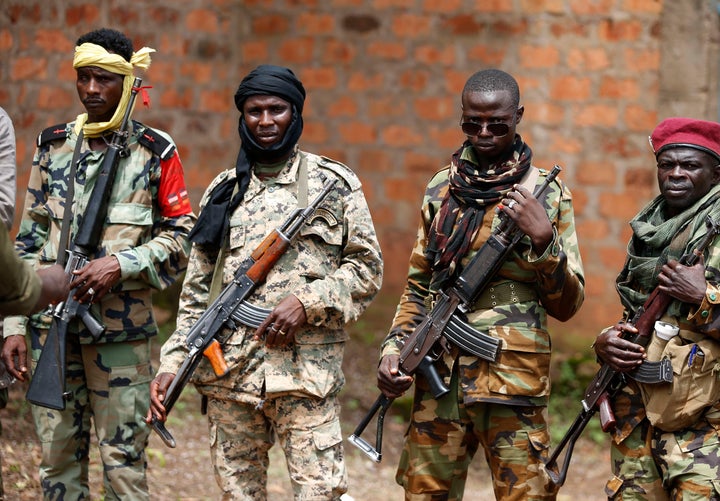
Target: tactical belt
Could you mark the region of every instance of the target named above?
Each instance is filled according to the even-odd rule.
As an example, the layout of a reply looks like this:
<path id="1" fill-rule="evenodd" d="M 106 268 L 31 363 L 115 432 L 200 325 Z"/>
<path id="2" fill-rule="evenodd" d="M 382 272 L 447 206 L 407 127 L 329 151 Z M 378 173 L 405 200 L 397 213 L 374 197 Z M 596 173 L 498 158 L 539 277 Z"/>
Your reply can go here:
<path id="1" fill-rule="evenodd" d="M 533 285 L 520 282 L 510 281 L 503 281 L 486 288 L 480 296 L 473 306 L 473 310 L 491 309 L 497 306 L 509 305 L 531 301 L 538 301 L 538 296 Z"/>

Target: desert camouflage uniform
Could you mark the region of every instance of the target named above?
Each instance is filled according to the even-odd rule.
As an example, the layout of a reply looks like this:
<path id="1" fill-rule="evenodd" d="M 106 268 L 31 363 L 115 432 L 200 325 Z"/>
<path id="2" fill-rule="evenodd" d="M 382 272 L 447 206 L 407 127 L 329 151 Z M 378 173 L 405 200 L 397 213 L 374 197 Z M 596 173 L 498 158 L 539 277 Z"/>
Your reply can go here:
<path id="1" fill-rule="evenodd" d="M 297 333 L 294 344 L 284 348 L 266 348 L 264 343 L 251 340 L 255 329 L 240 325 L 225 342 L 223 351 L 231 372 L 219 379 L 204 359 L 193 376 L 198 391 L 209 398 L 210 442 L 216 477 L 226 499 L 265 499 L 268 451 L 277 437 L 285 453 L 296 499 L 309 500 L 337 499 L 347 489 L 337 395 L 345 382 L 341 367 L 347 333 L 343 327 L 360 316 L 380 288 L 382 275 L 382 260 L 371 217 L 358 179 L 346 166 L 300 150 L 276 178 L 262 181 L 253 175 L 242 202 L 230 219 L 229 242 L 224 251 L 224 261 L 220 262 L 224 285 L 230 282 L 239 266 L 259 245 L 266 236 L 283 222 L 297 206 L 299 164 L 305 161 L 308 171 L 308 200 L 312 201 L 320 191 L 325 177 L 340 180 L 310 223 L 304 226 L 294 242 L 269 273 L 266 280 L 248 300 L 270 310 L 289 294 L 294 294 L 304 305 L 308 324 Z M 177 330 L 163 346 L 159 372 L 176 373 L 186 353 L 185 334 L 206 308 L 211 280 L 217 256 L 194 245 L 181 295 Z M 214 186 L 236 173 L 230 170 L 219 175 L 207 190 L 203 205 Z"/>
<path id="2" fill-rule="evenodd" d="M 546 407 L 550 389 L 549 371 L 551 344 L 547 326 L 547 314 L 563 320 L 572 317 L 584 299 L 584 278 L 575 230 L 571 194 L 557 179 L 547 190 L 544 205 L 554 228 L 554 239 L 542 257 L 533 254 L 529 239 L 526 235 L 498 272 L 497 277 L 467 315 L 471 326 L 503 341 L 499 360 L 494 363 L 454 350 L 434 364 L 451 391 L 440 399 L 434 399 L 423 376 L 416 377 L 413 413 L 396 479 L 405 489 L 408 500 L 462 499 L 468 467 L 479 445 L 483 447 L 493 475 L 495 494 L 498 499 L 553 499 L 555 494 L 541 465 L 550 444 L 546 421 Z M 429 311 L 435 291 L 428 290 L 433 271 L 425 256 L 428 231 L 448 188 L 448 168 L 435 175 L 427 187 L 422 208 L 422 221 L 411 257 L 407 284 L 389 334 L 383 345 L 382 355 L 399 354 L 402 339 L 411 333 Z M 471 250 L 461 264 L 466 265 L 499 222 L 493 207 L 488 207 Z M 512 289 L 518 302 L 492 301 L 489 295 Z M 542 184 L 547 173 L 542 170 L 536 184 Z"/>
<path id="3" fill-rule="evenodd" d="M 150 339 L 157 331 L 151 300 L 151 289 L 161 290 L 171 284 L 185 269 L 190 246 L 187 237 L 195 219 L 188 200 L 180 161 L 170 137 L 134 121 L 128 144 L 131 156 L 121 159 L 113 186 L 100 250 L 95 257 L 116 255 L 121 267 L 121 281 L 90 310 L 106 327 L 106 331 L 96 343 L 78 319 L 71 324 L 68 337 L 67 390 L 73 393 L 63 412 L 32 405 L 36 426 L 42 447 L 40 477 L 46 499 L 71 500 L 88 498 L 88 461 L 91 414 L 93 419 L 103 462 L 106 499 L 147 499 L 145 448 L 150 431 L 143 418 L 149 407 L 149 384 L 152 378 Z M 15 244 L 26 259 L 38 268 L 54 264 L 63 249 L 58 249 L 66 199 L 70 165 L 77 139 L 71 123 L 46 129 L 40 137 L 33 161 L 22 220 Z M 84 140 L 75 178 L 71 240 L 85 211 L 105 153 L 90 150 Z M 50 321 L 49 315 L 37 314 L 30 318 L 7 317 L 5 335 L 23 335 L 29 330 L 34 371 Z"/>
<path id="4" fill-rule="evenodd" d="M 651 425 L 647 418 L 638 385 L 629 378 L 628 383 L 612 401 L 612 407 L 616 420 L 616 426 L 611 435 L 611 469 L 614 476 L 607 482 L 605 491 L 609 500 L 720 500 L 720 402 L 707 409 L 696 423 L 686 428 L 672 432 L 667 432 Z M 695 307 L 675 300 L 671 306 L 679 309 L 682 314 L 674 316 L 674 322 L 682 331 L 691 331 L 699 336 L 720 341 L 720 246 L 716 244 L 706 251 L 705 260 L 706 293 L 702 303 Z M 704 221 L 700 220 L 694 224 L 702 230 L 690 237 L 685 252 L 690 251 L 700 237 L 705 234 Z"/>

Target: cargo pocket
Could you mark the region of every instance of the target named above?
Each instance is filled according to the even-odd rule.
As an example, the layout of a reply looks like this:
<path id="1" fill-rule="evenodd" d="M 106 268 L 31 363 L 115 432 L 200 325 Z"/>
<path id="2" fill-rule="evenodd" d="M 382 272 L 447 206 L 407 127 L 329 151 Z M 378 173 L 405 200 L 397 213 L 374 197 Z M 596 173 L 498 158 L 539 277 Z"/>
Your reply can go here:
<path id="1" fill-rule="evenodd" d="M 108 209 L 107 219 L 109 227 L 105 229 L 103 237 L 103 245 L 105 246 L 107 254 L 117 253 L 135 246 L 142 240 L 142 236 L 149 231 L 153 223 L 152 216 L 152 208 L 141 204 L 133 203 L 116 203 Z"/>
<path id="2" fill-rule="evenodd" d="M 550 356 L 550 342 L 548 333 L 544 330 L 511 326 L 494 326 L 489 329 L 491 335 L 502 340 L 502 349 L 497 361 L 489 364 L 488 388 L 490 392 L 505 395 L 536 397 L 547 396 L 550 390 L 549 378 Z"/>
<path id="3" fill-rule="evenodd" d="M 65 201 L 57 198 L 51 197 L 46 202 L 42 209 L 31 209 L 32 212 L 42 217 L 47 216 L 49 224 L 48 233 L 45 244 L 39 251 L 39 258 L 40 262 L 53 263 L 58 260 L 58 254 L 66 250 L 59 251 L 57 247 L 59 243 L 62 224 L 65 210 L 63 205 Z"/>
<path id="4" fill-rule="evenodd" d="M 319 425 L 312 430 L 313 441 L 317 450 L 323 451 L 341 443 L 342 439 L 341 427 L 339 420 L 336 419 L 329 422 Z"/>
<path id="5" fill-rule="evenodd" d="M 108 381 L 108 404 L 107 427 L 108 439 L 112 440 L 116 429 L 119 432 L 128 432 L 125 427 L 133 426 L 138 422 L 142 421 L 150 405 L 149 384 L 153 377 L 151 363 L 142 363 L 138 365 L 111 367 Z"/>

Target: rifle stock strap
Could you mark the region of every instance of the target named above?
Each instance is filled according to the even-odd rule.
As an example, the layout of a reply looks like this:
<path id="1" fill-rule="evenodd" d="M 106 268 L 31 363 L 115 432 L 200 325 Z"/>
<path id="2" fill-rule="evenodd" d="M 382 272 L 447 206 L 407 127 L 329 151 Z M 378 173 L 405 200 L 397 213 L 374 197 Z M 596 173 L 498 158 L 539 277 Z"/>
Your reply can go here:
<path id="1" fill-rule="evenodd" d="M 76 172 L 83 141 L 83 131 L 81 130 L 77 137 L 76 144 L 71 162 L 65 206 L 60 238 L 58 246 L 58 254 L 64 249 L 68 249 L 68 243 L 72 217 L 72 207 L 74 196 L 74 187 Z M 63 266 L 66 264 L 67 252 L 57 256 L 56 262 Z"/>

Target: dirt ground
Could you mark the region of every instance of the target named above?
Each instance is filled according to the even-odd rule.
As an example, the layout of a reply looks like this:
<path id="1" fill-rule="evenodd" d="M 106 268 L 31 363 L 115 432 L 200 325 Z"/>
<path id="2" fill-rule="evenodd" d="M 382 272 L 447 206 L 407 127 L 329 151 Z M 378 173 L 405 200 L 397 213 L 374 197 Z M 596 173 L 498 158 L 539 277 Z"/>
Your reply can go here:
<path id="1" fill-rule="evenodd" d="M 155 500 L 217 500 L 219 495 L 210 464 L 206 420 L 199 412 L 199 396 L 188 387 L 172 412 L 168 425 L 179 446 L 171 450 L 153 433 L 147 450 L 151 496 Z M 0 411 L 3 432 L 0 441 L 3 479 L 7 501 L 41 499 L 37 470 L 39 447 L 34 431 L 29 405 L 23 400 L 26 386 L 17 383 L 11 387 L 11 401 L 7 408 Z M 375 463 L 349 442 L 345 442 L 349 482 L 347 501 L 382 501 L 401 500 L 404 492 L 393 481 L 405 426 L 395 405 L 389 411 L 385 421 L 382 463 Z M 581 438 L 575 449 L 567 480 L 560 492 L 559 501 L 570 501 L 582 496 L 583 501 L 604 501 L 603 489 L 609 470 L 609 457 L 606 447 Z M 342 394 L 344 435 L 349 437 L 378 395 L 368 367 L 373 367 L 374 352 L 367 356 L 346 356 L 345 371 L 348 382 Z M 272 450 L 268 486 L 268 501 L 284 501 L 293 499 L 282 452 L 275 446 Z M 465 500 L 493 500 L 488 471 L 483 458 L 477 456 L 468 480 Z M 94 444 L 91 450 L 90 481 L 93 500 L 102 500 L 102 470 Z M 374 444 L 374 422 L 362 435 Z M 349 353 L 364 353 L 361 346 L 349 346 Z"/>

